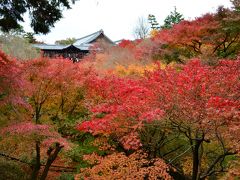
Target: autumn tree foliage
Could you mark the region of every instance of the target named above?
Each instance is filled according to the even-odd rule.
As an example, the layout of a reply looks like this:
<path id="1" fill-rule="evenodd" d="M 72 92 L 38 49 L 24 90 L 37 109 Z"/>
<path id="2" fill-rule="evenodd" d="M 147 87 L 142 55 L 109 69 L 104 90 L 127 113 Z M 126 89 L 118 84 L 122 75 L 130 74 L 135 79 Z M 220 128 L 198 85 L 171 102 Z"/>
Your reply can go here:
<path id="1" fill-rule="evenodd" d="M 174 46 L 179 48 L 184 47 L 188 50 L 184 55 L 179 52 L 178 51 L 179 55 L 185 56 L 189 54 L 189 57 L 194 57 L 198 56 L 202 58 L 207 58 L 211 59 L 213 56 L 223 58 L 235 56 L 239 50 L 238 48 L 239 40 L 239 35 L 236 30 L 237 26 L 234 22 L 236 22 L 239 16 L 239 12 L 229 10 L 229 9 L 220 8 L 216 14 L 207 14 L 192 21 L 182 21 L 181 23 L 177 24 L 170 30 L 166 30 L 160 31 L 156 37 L 155 35 L 155 40 L 159 40 L 166 43 L 171 47 Z"/>
<path id="2" fill-rule="evenodd" d="M 19 63 L 16 60 L 9 57 L 1 51 L 0 52 L 0 109 L 1 125 L 7 124 L 8 122 L 7 121 L 13 120 L 13 118 L 17 116 L 20 118 L 19 115 L 19 111 L 18 107 L 25 107 L 28 105 L 24 102 L 22 94 L 23 93 L 22 89 L 24 86 L 24 82 L 25 82 L 23 78 L 21 78 L 21 67 Z"/>
<path id="3" fill-rule="evenodd" d="M 156 70 L 159 66 L 160 65 L 156 63 L 152 63 L 150 64 L 144 65 L 136 64 L 132 64 L 126 67 L 122 65 L 117 65 L 113 72 L 120 76 L 144 76 L 145 74 L 145 72 L 152 71 Z M 162 68 L 165 68 L 165 65 L 161 65 Z"/>
<path id="4" fill-rule="evenodd" d="M 91 71 L 80 67 L 80 64 L 73 64 L 72 62 L 65 59 L 51 59 L 53 60 L 45 59 L 38 59 L 26 62 L 24 66 L 25 72 L 25 77 L 28 82 L 28 87 L 25 92 L 29 98 L 29 102 L 33 108 L 33 116 L 38 124 L 41 117 L 46 113 L 50 114 L 53 116 L 57 116 L 61 114 L 65 114 L 70 115 L 76 110 L 77 106 L 81 106 L 81 93 L 83 93 L 83 89 L 84 81 L 87 78 Z"/>
<path id="5" fill-rule="evenodd" d="M 73 63 L 69 60 L 60 58 L 51 59 L 45 58 L 34 59 L 27 61 L 18 61 L 0 52 L 0 117 L 1 121 L 0 142 L 1 155 L 3 151 L 15 157 L 25 158 L 31 166 L 31 179 L 46 179 L 49 171 L 54 162 L 63 161 L 71 166 L 77 165 L 79 171 L 75 178 L 80 179 L 185 179 L 201 180 L 208 179 L 228 179 L 239 176 L 240 136 L 240 112 L 239 89 L 240 85 L 239 28 L 239 0 L 233 0 L 234 9 L 219 8 L 217 13 L 204 15 L 191 21 L 182 21 L 169 29 L 157 30 L 151 38 L 133 41 L 123 40 L 118 46 L 108 47 L 100 43 L 93 47 L 93 52 L 78 63 Z M 72 149 L 65 154 L 61 153 L 64 149 Z M 75 167 L 68 167 L 68 169 L 75 171 Z M 101 51 L 95 51 L 101 46 Z M 59 154 L 65 158 L 59 158 Z"/>
<path id="6" fill-rule="evenodd" d="M 226 156 L 236 154 L 237 152 L 236 144 L 230 144 L 232 138 L 231 134 L 232 128 L 239 128 L 239 102 L 238 98 L 239 74 L 239 62 L 223 61 L 218 66 L 213 69 L 200 65 L 198 61 L 193 61 L 180 72 L 173 81 L 176 84 L 171 87 L 173 93 L 171 100 L 167 100 L 172 104 L 166 103 L 170 106 L 166 109 L 167 113 L 167 119 L 172 127 L 177 131 L 184 134 L 188 141 L 192 152 L 192 169 L 191 173 L 193 179 L 203 179 L 209 175 L 223 172 L 225 168 L 222 164 Z M 211 151 L 207 147 L 212 143 L 219 148 L 215 155 L 208 157 L 209 162 L 206 168 L 201 166 L 202 158 Z M 235 142 L 240 140 L 236 137 L 235 138 Z M 221 81 L 216 79 L 221 78 Z"/>
<path id="7" fill-rule="evenodd" d="M 232 136 L 231 131 L 239 129 L 239 101 L 238 97 L 239 79 L 239 61 L 221 61 L 219 65 L 215 67 L 204 65 L 198 60 L 193 60 L 185 65 L 174 68 L 170 67 L 163 70 L 161 68 L 151 73 L 146 73 L 145 78 L 135 79 L 121 78 L 113 76 L 95 79 L 90 83 L 95 85 L 90 87 L 91 91 L 96 98 L 96 105 L 92 107 L 93 117 L 90 121 L 86 121 L 79 125 L 77 129 L 95 134 L 111 135 L 115 136 L 125 149 L 137 149 L 141 147 L 142 143 L 139 139 L 138 130 L 143 128 L 145 123 L 151 124 L 155 119 L 167 125 L 161 128 L 167 128 L 170 132 L 174 133 L 178 132 L 185 140 L 185 149 L 183 155 L 187 154 L 192 160 L 191 175 L 193 179 L 203 179 L 213 174 L 224 172 L 227 167 L 222 165 L 226 157 L 234 155 L 238 153 L 238 140 L 237 136 Z M 202 160 L 207 157 L 209 161 L 205 167 L 201 166 Z M 208 147 L 214 144 L 216 148 L 213 154 L 209 157 L 209 153 L 213 151 Z M 171 163 L 170 159 L 166 160 Z"/>
<path id="8" fill-rule="evenodd" d="M 113 179 L 150 179 L 148 180 L 160 179 L 169 180 L 173 178 L 168 174 L 169 167 L 162 160 L 158 158 L 151 160 L 152 161 L 147 160 L 147 154 L 140 151 L 134 153 L 127 157 L 124 153 L 114 153 L 105 157 L 102 157 L 95 154 L 85 155 L 85 157 L 83 158 L 95 166 L 92 168 L 88 168 L 84 169 L 81 173 L 75 176 L 75 179 L 97 179 L 102 180 L 115 178 Z"/>
<path id="9" fill-rule="evenodd" d="M 161 113 L 161 110 L 158 108 L 154 109 L 150 109 L 147 105 L 151 103 L 152 92 L 141 84 L 138 80 L 129 79 L 113 76 L 103 78 L 93 79 L 94 82 L 88 83 L 90 84 L 89 89 L 91 95 L 96 96 L 96 106 L 93 106 L 92 110 L 93 114 L 93 118 L 91 121 L 87 121 L 81 124 L 78 128 L 81 130 L 86 130 L 95 134 L 103 133 L 109 135 L 112 133 L 116 134 L 119 138 L 121 137 L 123 145 L 128 149 L 137 149 L 140 144 L 136 137 L 136 133 L 132 133 L 132 131 L 137 129 L 138 127 L 142 125 L 140 120 L 142 120 L 150 114 L 154 114 L 148 119 L 154 118 L 155 113 Z M 124 137 L 126 133 L 131 136 L 125 137 L 129 140 L 126 143 Z M 136 102 L 139 104 L 136 107 Z M 99 118 L 99 116 L 102 117 L 104 118 Z"/>
<path id="10" fill-rule="evenodd" d="M 97 138 L 102 136 L 107 137 L 117 143 L 117 147 L 126 153 L 119 156 L 119 161 L 132 157 L 131 153 L 140 149 L 144 150 L 147 154 L 146 166 L 147 170 L 143 168 L 141 162 L 138 166 L 148 173 L 162 171 L 166 176 L 163 163 L 159 169 L 150 165 L 155 158 L 161 158 L 161 162 L 165 161 L 169 165 L 174 167 L 181 176 L 190 176 L 194 179 L 204 179 L 213 175 L 220 177 L 222 173 L 228 170 L 229 159 L 239 157 L 239 100 L 238 96 L 240 67 L 239 61 L 221 60 L 217 66 L 210 66 L 202 64 L 200 60 L 195 59 L 184 65 L 161 66 L 157 62 L 150 71 L 146 70 L 137 76 L 119 76 L 118 74 L 98 75 L 90 68 L 86 68 L 81 64 L 75 64 L 63 59 L 41 59 L 29 61 L 17 65 L 6 66 L 12 62 L 4 55 L 2 55 L 2 65 L 8 69 L 3 68 L 0 72 L 5 72 L 1 74 L 3 85 L 1 90 L 2 102 L 15 103 L 18 96 L 20 100 L 18 104 L 29 104 L 28 109 L 31 115 L 25 118 L 23 123 L 11 125 L 2 131 L 3 137 L 7 135 L 22 137 L 27 141 L 35 144 L 34 153 L 34 162 L 32 172 L 33 179 L 39 176 L 42 157 L 46 157 L 46 166 L 41 176 L 45 178 L 51 165 L 63 147 L 68 147 L 68 143 L 56 130 L 56 125 L 65 121 L 70 117 L 79 118 L 78 113 L 88 111 L 87 121 L 78 124 L 77 129 L 84 132 L 93 134 Z M 82 170 L 93 176 L 98 169 L 104 170 L 109 164 L 110 157 L 118 156 L 117 152 L 105 157 L 98 157 L 103 160 L 93 168 Z M 12 68 L 17 68 L 12 71 L 19 74 L 11 78 L 10 74 L 4 74 L 8 71 Z M 22 87 L 24 93 L 14 91 L 16 87 Z M 44 146 L 48 147 L 47 153 L 43 155 Z M 146 127 L 156 127 L 156 130 L 146 129 Z M 237 165 L 231 169 L 237 169 Z M 12 78 L 11 82 L 7 80 Z"/>
<path id="11" fill-rule="evenodd" d="M 9 103 L 23 103 L 20 105 L 26 104 L 27 111 L 21 113 L 18 115 L 24 117 L 21 124 L 18 118 L 15 119 L 15 123 L 4 128 L 1 135 L 6 139 L 10 136 L 17 136 L 31 144 L 35 144 L 35 148 L 29 148 L 28 145 L 25 145 L 28 150 L 34 154 L 31 179 L 37 179 L 40 175 L 41 163 L 42 159 L 46 158 L 46 164 L 41 174 L 41 179 L 45 179 L 48 173 L 50 166 L 57 157 L 59 153 L 63 148 L 67 149 L 69 146 L 66 139 L 62 138 L 60 134 L 56 130 L 56 125 L 61 125 L 62 121 L 68 118 L 79 118 L 78 114 L 87 111 L 83 104 L 84 88 L 84 82 L 90 74 L 91 70 L 80 66 L 80 64 L 74 64 L 70 61 L 65 59 L 47 59 L 41 58 L 29 61 L 24 61 L 18 66 L 14 64 L 14 61 L 8 60 L 6 56 L 2 54 L 2 64 L 7 69 L 2 69 L 2 83 L 6 84 L 2 87 L 1 92 L 4 102 Z M 14 92 L 22 92 L 19 96 Z M 7 74 L 7 71 L 12 72 L 12 74 Z M 21 88 L 22 90 L 16 91 L 17 88 Z M 43 154 L 44 150 L 48 151 Z M 19 79 L 23 81 L 18 81 Z"/>
<path id="12" fill-rule="evenodd" d="M 192 21 L 185 21 L 187 20 L 182 21 L 178 24 L 176 24 L 170 29 L 165 29 L 161 30 L 158 34 L 153 37 L 153 41 L 158 44 L 156 55 L 162 57 L 167 62 L 175 61 L 177 62 L 184 63 L 188 59 L 192 57 L 201 56 L 205 55 L 207 52 L 207 56 L 211 57 L 214 50 L 210 49 L 215 47 L 213 47 L 217 39 L 221 38 L 221 35 L 218 33 L 220 28 L 220 22 L 215 19 L 214 15 L 208 14 L 203 16 L 196 19 Z"/>
<path id="13" fill-rule="evenodd" d="M 21 87 L 21 79 L 16 77 L 20 71 L 20 69 L 16 61 L 12 59 L 5 54 L 1 51 L 0 55 L 0 59 L 1 67 L 0 65 L 1 71 L 0 70 L 1 86 L 1 100 L 8 97 L 9 98 L 14 97 L 14 90 Z M 13 99 L 7 101 L 11 102 L 9 101 L 13 102 L 15 100 Z"/>
<path id="14" fill-rule="evenodd" d="M 70 61 L 65 59 L 51 59 L 51 60 L 43 58 L 25 62 L 23 67 L 24 71 L 24 76 L 27 81 L 25 91 L 26 95 L 29 99 L 28 101 L 32 108 L 32 117 L 35 122 L 35 126 L 39 126 L 41 124 L 45 122 L 48 124 L 61 124 L 61 121 L 66 120 L 69 116 L 73 116 L 80 111 L 84 111 L 82 102 L 83 96 L 83 87 L 84 81 L 88 76 L 88 71 L 80 67 L 80 64 L 74 64 Z M 43 180 L 47 175 L 48 169 L 56 158 L 58 154 L 64 146 L 57 140 L 59 139 L 54 140 L 50 135 L 47 135 L 47 139 L 52 142 L 56 142 L 55 147 L 49 146 L 48 157 L 47 163 L 45 169 L 42 174 Z M 42 143 L 39 139 L 35 140 L 36 148 L 36 165 L 33 171 L 32 179 L 36 179 L 40 168 L 40 148 Z M 53 122 L 51 123 L 51 119 Z"/>
<path id="15" fill-rule="evenodd" d="M 45 124 L 44 125 L 40 124 L 31 123 L 31 121 L 23 123 L 12 124 L 9 126 L 2 129 L 1 136 L 5 138 L 6 139 L 11 140 L 11 136 L 15 138 L 18 142 L 23 140 L 29 143 L 31 143 L 29 144 L 23 144 L 25 148 L 24 149 L 25 151 L 29 151 L 29 153 L 31 153 L 35 154 L 35 158 L 33 158 L 33 160 L 31 168 L 32 168 L 31 179 L 38 179 L 38 175 L 41 179 L 45 179 L 48 173 L 50 167 L 53 162 L 57 157 L 59 152 L 61 151 L 64 146 L 66 150 L 67 149 L 70 148 L 69 143 L 65 140 L 67 139 L 62 138 L 60 134 L 53 130 L 55 129 L 49 125 Z M 40 169 L 42 165 L 43 156 L 47 159 L 47 163 L 44 167 L 43 171 L 40 176 L 39 173 Z M 31 152 L 34 148 L 33 149 L 32 145 L 35 144 L 35 152 Z M 14 155 L 14 152 L 10 153 Z M 28 146 L 31 144 L 31 146 L 32 147 Z M 11 142 L 14 143 L 14 141 Z"/>
<path id="16" fill-rule="evenodd" d="M 174 23 L 170 29 L 166 28 L 155 31 L 153 37 L 137 43 L 136 41 L 130 42 L 125 41 L 118 45 L 122 47 L 127 49 L 130 47 L 132 52 L 137 59 L 144 59 L 148 58 L 154 60 L 160 60 L 166 63 L 176 62 L 180 63 L 184 63 L 193 57 L 197 57 L 209 64 L 215 64 L 219 59 L 224 58 L 236 58 L 239 52 L 239 12 L 238 8 L 239 6 L 235 1 L 235 7 L 232 9 L 228 9 L 220 7 L 216 13 L 212 14 L 206 14 L 193 20 L 183 20 L 175 24 Z"/>

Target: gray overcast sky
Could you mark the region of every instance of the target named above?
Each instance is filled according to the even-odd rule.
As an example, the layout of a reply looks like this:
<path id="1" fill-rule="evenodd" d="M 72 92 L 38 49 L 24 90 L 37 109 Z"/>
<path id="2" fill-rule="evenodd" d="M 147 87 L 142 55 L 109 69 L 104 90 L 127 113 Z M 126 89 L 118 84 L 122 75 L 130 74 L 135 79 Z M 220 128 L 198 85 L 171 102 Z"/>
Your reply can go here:
<path id="1" fill-rule="evenodd" d="M 65 10 L 63 14 L 64 17 L 58 22 L 54 26 L 49 34 L 45 35 L 36 36 L 38 40 L 48 43 L 53 43 L 57 40 L 64 39 L 71 37 L 79 38 L 102 29 L 108 37 L 114 41 L 121 39 L 133 39 L 133 29 L 136 24 L 139 17 L 147 18 L 149 14 L 154 14 L 161 25 L 167 15 L 173 10 L 175 5 L 177 7 L 177 11 L 183 14 L 185 19 L 192 19 L 208 12 L 215 12 L 218 6 L 222 5 L 225 7 L 231 7 L 232 5 L 229 0 L 80 0 L 75 3 L 70 10 Z M 28 21 L 26 17 L 26 23 L 23 24 L 26 31 L 31 31 L 28 25 Z"/>

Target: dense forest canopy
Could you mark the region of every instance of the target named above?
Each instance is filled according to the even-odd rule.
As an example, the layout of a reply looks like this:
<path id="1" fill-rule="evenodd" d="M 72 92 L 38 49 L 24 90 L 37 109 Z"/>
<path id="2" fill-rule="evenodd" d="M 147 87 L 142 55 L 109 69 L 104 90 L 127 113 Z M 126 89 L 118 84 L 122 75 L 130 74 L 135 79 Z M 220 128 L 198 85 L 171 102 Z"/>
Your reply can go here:
<path id="1" fill-rule="evenodd" d="M 117 46 L 107 46 L 102 43 L 96 43 L 91 52 L 78 63 L 74 63 L 70 60 L 59 57 L 54 58 L 21 56 L 17 56 L 11 48 L 11 43 L 1 47 L 0 57 L 0 175 L 5 179 L 101 179 L 190 179 L 194 180 L 215 179 L 231 179 L 240 177 L 240 101 L 239 97 L 240 77 L 240 21 L 239 0 L 234 0 L 232 10 L 220 7 L 216 13 L 202 15 L 193 20 L 182 20 L 168 28 L 156 28 L 149 38 L 134 40 L 124 40 Z M 25 46 L 21 46 L 17 51 L 27 53 Z M 0 38 L 1 45 L 9 39 Z M 65 1 L 48 1 L 59 3 L 63 6 Z"/>

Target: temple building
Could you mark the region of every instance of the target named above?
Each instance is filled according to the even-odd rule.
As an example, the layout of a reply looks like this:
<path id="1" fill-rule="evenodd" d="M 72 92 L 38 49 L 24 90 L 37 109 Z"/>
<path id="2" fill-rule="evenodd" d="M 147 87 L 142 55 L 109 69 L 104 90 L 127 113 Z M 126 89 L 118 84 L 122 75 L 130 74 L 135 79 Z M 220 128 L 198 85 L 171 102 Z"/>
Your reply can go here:
<path id="1" fill-rule="evenodd" d="M 78 39 L 77 39 L 75 43 L 68 45 L 58 45 L 38 44 L 34 44 L 33 46 L 41 50 L 43 54 L 43 56 L 48 57 L 55 57 L 59 56 L 73 60 L 73 62 L 77 62 L 81 59 L 87 54 L 91 51 L 91 47 L 93 47 L 94 43 L 99 42 L 101 41 L 110 45 L 115 45 L 115 43 L 104 34 L 103 30 L 101 30 L 96 32 Z"/>

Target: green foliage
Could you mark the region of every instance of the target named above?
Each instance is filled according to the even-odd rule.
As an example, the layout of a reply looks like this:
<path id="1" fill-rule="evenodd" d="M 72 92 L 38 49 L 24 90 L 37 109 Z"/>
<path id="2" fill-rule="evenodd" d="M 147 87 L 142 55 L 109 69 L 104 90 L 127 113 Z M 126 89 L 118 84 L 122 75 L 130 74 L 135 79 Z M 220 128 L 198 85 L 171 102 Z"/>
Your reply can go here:
<path id="1" fill-rule="evenodd" d="M 139 132 L 140 137 L 142 145 L 144 145 L 142 147 L 148 154 L 149 158 L 154 158 L 159 157 L 164 159 L 168 162 L 175 158 L 176 157 L 180 154 L 181 154 L 187 144 L 186 139 L 178 133 L 174 133 L 172 129 L 165 124 L 161 123 L 157 121 L 155 121 L 151 124 L 145 124 L 145 127 L 141 130 Z M 179 161 L 176 161 L 172 163 L 176 165 L 177 165 Z"/>
<path id="2" fill-rule="evenodd" d="M 150 23 L 152 31 L 153 30 L 159 30 L 160 28 L 159 24 L 156 19 L 155 15 L 149 14 L 148 17 L 148 22 Z"/>
<path id="3" fill-rule="evenodd" d="M 77 144 L 76 144 L 74 148 L 72 148 L 68 153 L 67 151 L 67 156 L 71 158 L 73 162 L 77 162 L 79 163 L 78 168 L 83 168 L 91 166 L 86 162 L 83 159 L 83 155 L 90 154 L 91 154 L 94 152 L 98 154 L 99 155 L 103 155 L 107 152 L 98 149 L 98 147 L 97 147 L 92 144 L 95 139 L 95 137 L 88 133 L 82 133 Z"/>
<path id="4" fill-rule="evenodd" d="M 169 13 L 171 14 L 167 16 L 164 21 L 164 25 L 162 26 L 160 27 L 164 29 L 169 29 L 175 24 L 177 24 L 183 20 L 184 20 L 183 15 L 181 13 L 177 12 L 176 7 L 174 7 L 174 11 Z"/>
<path id="5" fill-rule="evenodd" d="M 59 176 L 58 180 L 74 180 L 74 175 L 72 174 L 66 173 L 62 173 L 60 177 Z"/>
<path id="6" fill-rule="evenodd" d="M 139 131 L 139 135 L 141 140 L 142 145 L 142 149 L 148 154 L 148 158 L 152 159 L 153 158 L 159 157 L 163 159 L 177 169 L 177 175 L 173 171 L 174 176 L 191 176 L 191 172 L 190 165 L 192 157 L 192 149 L 187 138 L 182 135 L 181 133 L 177 133 L 177 130 L 170 126 L 166 124 L 160 123 L 159 121 L 155 121 L 151 124 L 145 124 L 144 128 Z M 201 148 L 201 156 L 203 157 L 201 161 L 201 167 L 203 172 L 206 172 L 208 169 L 216 159 L 220 158 L 220 161 L 215 164 L 215 169 L 226 169 L 229 167 L 230 163 L 237 159 L 236 155 L 222 156 L 223 152 L 223 149 L 217 140 L 214 140 L 209 143 L 204 143 Z M 216 174 L 214 174 L 209 177 L 212 178 L 217 178 Z"/>
<path id="7" fill-rule="evenodd" d="M 230 0 L 234 6 L 234 10 L 238 12 L 240 12 L 240 1 L 238 0 Z"/>
<path id="8" fill-rule="evenodd" d="M 0 179 L 7 180 L 25 180 L 29 179 L 28 175 L 23 171 L 17 163 L 12 162 L 1 159 L 0 160 Z"/>
<path id="9" fill-rule="evenodd" d="M 149 14 L 148 17 L 148 21 L 151 26 L 151 29 L 154 30 L 165 29 L 169 29 L 175 24 L 177 24 L 183 20 L 184 20 L 183 15 L 181 13 L 177 12 L 176 7 L 174 7 L 174 11 L 172 11 L 171 10 L 170 15 L 167 16 L 164 21 L 164 25 L 160 26 L 156 19 L 155 15 Z"/>
<path id="10" fill-rule="evenodd" d="M 65 119 L 61 120 L 56 118 L 54 119 L 52 118 L 53 121 L 56 122 L 58 128 L 58 132 L 64 136 L 67 137 L 71 138 L 71 140 L 75 141 L 79 139 L 80 137 L 81 139 L 81 134 L 77 131 L 75 127 L 78 121 L 77 121 L 73 119 Z"/>
<path id="11" fill-rule="evenodd" d="M 105 117 L 106 113 L 102 112 L 102 113 L 95 114 L 97 115 L 94 117 L 98 118 L 102 118 Z"/>
<path id="12" fill-rule="evenodd" d="M 5 93 L 1 93 L 0 96 L 0 100 L 1 100 L 6 96 L 8 95 Z"/>
<path id="13" fill-rule="evenodd" d="M 221 7 L 219 7 L 217 12 L 216 17 L 220 22 L 222 27 L 221 28 L 220 30 L 223 35 L 221 36 L 224 37 L 220 42 L 223 43 L 218 46 L 221 47 L 216 50 L 217 55 L 221 58 L 227 58 L 225 57 L 232 58 L 236 58 L 237 55 L 240 49 L 240 47 L 239 43 L 240 43 L 239 39 L 240 35 L 239 34 L 240 28 L 239 19 L 240 15 L 239 6 L 240 8 L 239 1 L 237 0 L 235 0 L 231 2 L 233 2 L 234 6 L 233 10 L 231 10 Z"/>
<path id="14" fill-rule="evenodd" d="M 37 43 L 37 41 L 35 37 L 34 38 L 34 33 L 28 32 L 26 32 L 23 36 L 30 44 Z"/>
<path id="15" fill-rule="evenodd" d="M 78 141 L 83 138 L 81 133 L 77 130 L 76 129 L 76 124 L 81 123 L 83 118 L 86 119 L 88 115 L 88 110 L 84 108 L 83 107 L 82 111 L 75 112 L 75 113 L 70 115 L 66 117 L 61 118 L 58 116 L 53 116 L 49 118 L 53 121 L 53 123 L 57 125 L 58 129 L 58 132 L 63 135 L 62 136 L 70 138 L 73 141 Z"/>

